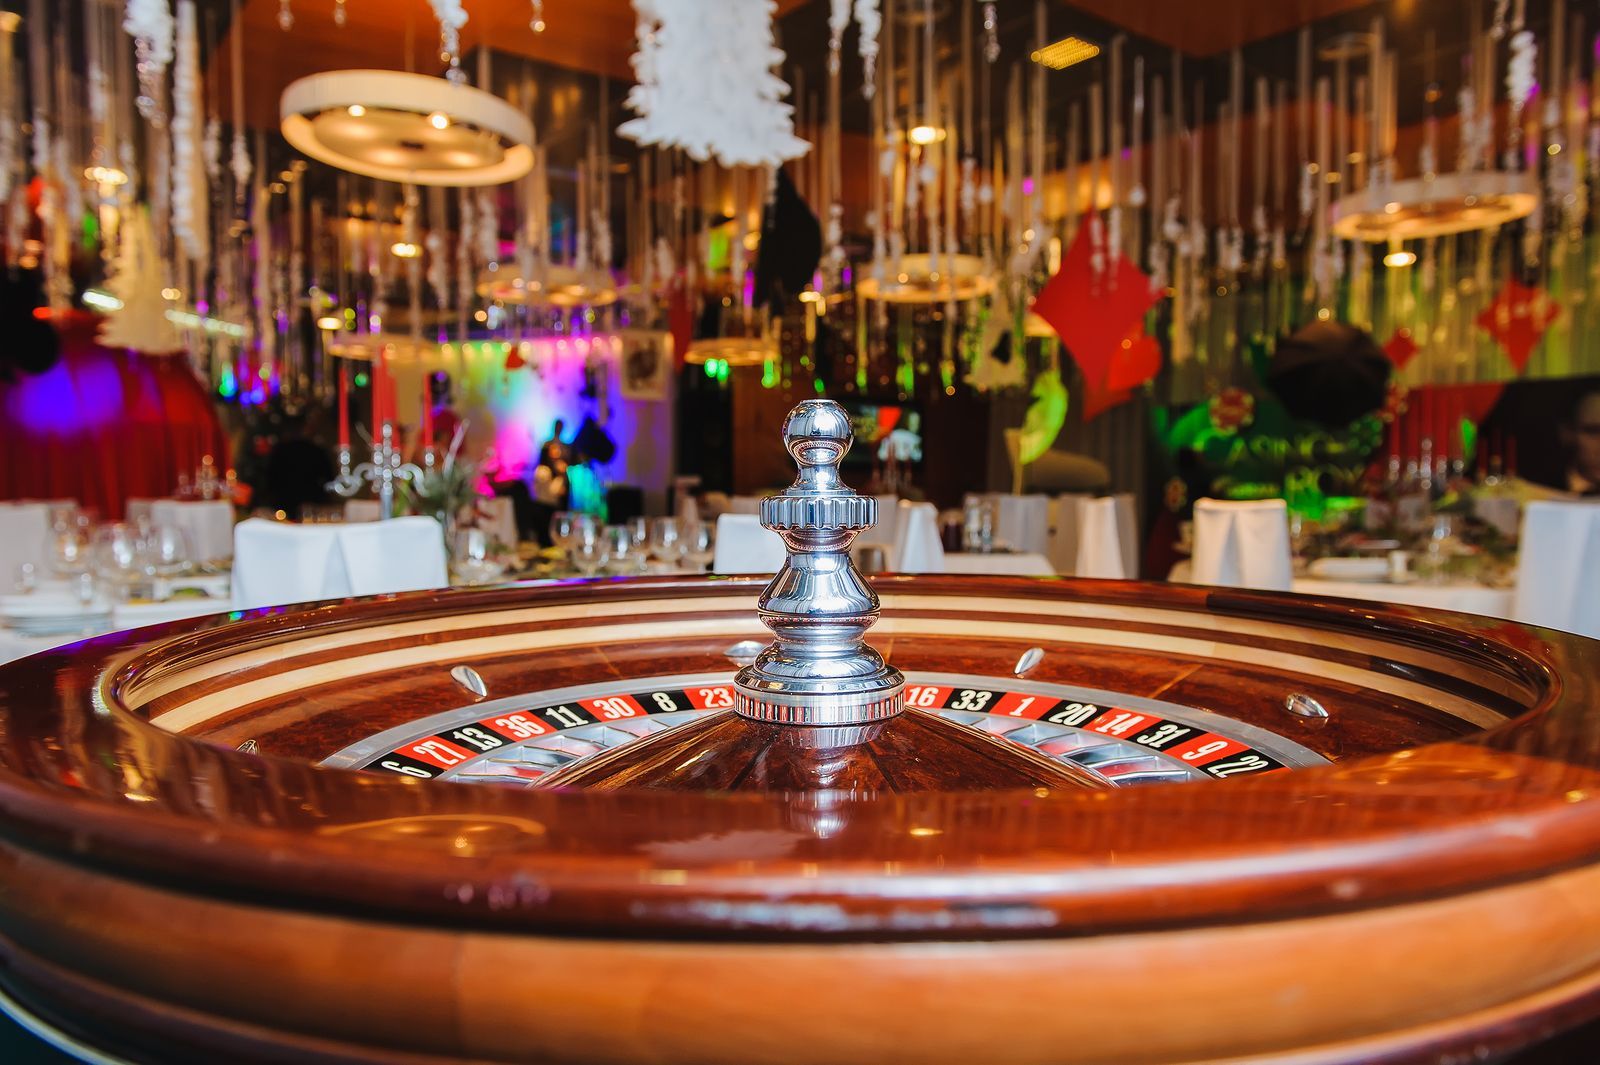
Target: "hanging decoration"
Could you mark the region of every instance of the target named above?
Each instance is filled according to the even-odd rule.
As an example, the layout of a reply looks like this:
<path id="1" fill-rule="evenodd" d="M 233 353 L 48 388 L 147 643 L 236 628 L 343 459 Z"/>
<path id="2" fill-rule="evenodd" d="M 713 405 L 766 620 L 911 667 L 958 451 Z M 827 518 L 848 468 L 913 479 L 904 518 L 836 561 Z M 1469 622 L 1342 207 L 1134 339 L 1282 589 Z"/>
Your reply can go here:
<path id="1" fill-rule="evenodd" d="M 1543 290 L 1526 286 L 1513 278 L 1507 280 L 1494 299 L 1475 319 L 1476 326 L 1495 340 L 1520 375 L 1525 370 L 1536 346 L 1540 343 L 1549 327 L 1560 317 L 1561 309 Z"/>
<path id="2" fill-rule="evenodd" d="M 465 85 L 465 75 L 460 66 L 460 31 L 469 18 L 460 0 L 428 0 L 440 24 L 440 53 L 447 66 L 446 78 L 451 84 Z"/>
<path id="3" fill-rule="evenodd" d="M 141 115 L 159 127 L 164 121 L 161 106 L 163 81 L 166 70 L 173 57 L 174 21 L 169 0 L 127 0 L 123 29 L 135 40 L 136 67 L 140 91 L 136 104 Z"/>
<path id="4" fill-rule="evenodd" d="M 176 64 L 174 68 L 172 138 L 172 225 L 174 237 L 190 260 L 204 261 L 209 253 L 208 207 L 209 200 L 201 118 L 202 106 L 196 12 L 194 0 L 178 0 Z"/>
<path id="5" fill-rule="evenodd" d="M 774 0 L 755 0 L 727 6 L 714 0 L 636 0 L 638 49 L 632 61 L 639 83 L 630 91 L 625 103 L 639 116 L 620 125 L 618 133 L 641 144 L 679 147 L 700 163 L 713 158 L 724 166 L 773 166 L 805 154 L 811 146 L 793 134 L 792 106 L 782 101 L 789 87 L 774 71 L 785 59 L 773 39 Z"/>

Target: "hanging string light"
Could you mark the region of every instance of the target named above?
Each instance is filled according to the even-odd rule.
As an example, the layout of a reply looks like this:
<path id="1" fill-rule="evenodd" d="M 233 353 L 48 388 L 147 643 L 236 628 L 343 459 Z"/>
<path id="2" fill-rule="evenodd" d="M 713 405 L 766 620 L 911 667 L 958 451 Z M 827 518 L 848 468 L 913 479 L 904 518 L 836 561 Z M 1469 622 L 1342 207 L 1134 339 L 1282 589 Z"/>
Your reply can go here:
<path id="1" fill-rule="evenodd" d="M 281 30 L 286 32 L 293 28 L 294 22 L 294 17 L 291 7 L 291 0 L 280 0 L 277 21 Z"/>
<path id="2" fill-rule="evenodd" d="M 333 20 L 336 26 L 340 27 L 344 27 L 347 19 L 346 0 L 335 0 L 335 6 L 333 14 Z"/>
<path id="3" fill-rule="evenodd" d="M 530 27 L 534 33 L 543 33 L 547 27 L 544 17 L 544 5 L 543 0 L 532 0 L 532 17 L 530 23 Z"/>
<path id="4" fill-rule="evenodd" d="M 466 76 L 460 67 L 460 31 L 469 18 L 460 0 L 429 0 L 440 23 L 440 47 L 441 59 L 449 66 L 445 77 L 454 84 L 463 84 Z"/>

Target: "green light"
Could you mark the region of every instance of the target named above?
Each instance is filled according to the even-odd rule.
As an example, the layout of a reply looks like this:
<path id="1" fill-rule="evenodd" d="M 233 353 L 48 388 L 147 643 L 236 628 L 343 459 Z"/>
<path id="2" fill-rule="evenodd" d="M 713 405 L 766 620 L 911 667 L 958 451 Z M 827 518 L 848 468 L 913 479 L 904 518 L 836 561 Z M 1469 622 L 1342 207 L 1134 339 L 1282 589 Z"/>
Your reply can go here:
<path id="1" fill-rule="evenodd" d="M 704 364 L 704 372 L 708 379 L 716 379 L 716 359 L 708 359 Z"/>
<path id="2" fill-rule="evenodd" d="M 271 377 L 271 366 L 263 365 L 258 372 L 259 379 L 264 382 L 269 381 Z"/>
<path id="3" fill-rule="evenodd" d="M 368 386 L 370 379 L 368 374 L 363 371 L 358 371 L 355 376 L 354 381 L 357 387 L 364 387 Z"/>
<path id="4" fill-rule="evenodd" d="M 725 360 L 718 360 L 717 375 L 717 379 L 719 383 L 725 384 L 728 379 L 730 371 L 729 363 Z"/>
<path id="5" fill-rule="evenodd" d="M 825 387 L 823 381 L 817 378 L 814 383 L 816 393 L 820 396 L 825 395 Z"/>
<path id="6" fill-rule="evenodd" d="M 765 388 L 773 388 L 777 383 L 777 374 L 775 364 L 773 360 L 769 359 L 764 362 L 761 384 Z"/>

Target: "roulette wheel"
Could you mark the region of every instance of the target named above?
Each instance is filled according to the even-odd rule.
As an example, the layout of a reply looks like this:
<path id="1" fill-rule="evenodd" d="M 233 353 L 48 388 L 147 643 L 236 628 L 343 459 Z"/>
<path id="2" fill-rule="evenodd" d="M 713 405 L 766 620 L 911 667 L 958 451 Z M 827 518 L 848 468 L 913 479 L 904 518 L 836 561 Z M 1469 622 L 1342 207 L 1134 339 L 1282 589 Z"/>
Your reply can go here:
<path id="1" fill-rule="evenodd" d="M 1567 1035 L 1600 1013 L 1600 644 L 1492 619 L 1230 590 L 1113 582 L 857 575 L 847 550 L 875 507 L 837 482 L 849 424 L 832 403 L 797 407 L 784 429 L 800 478 L 761 509 L 790 552 L 777 577 L 553 582 L 263 610 L 93 639 L 0 668 L 0 1006 L 49 1039 L 89 1059 L 147 1062 L 1376 1062 L 1581 1061 Z"/>

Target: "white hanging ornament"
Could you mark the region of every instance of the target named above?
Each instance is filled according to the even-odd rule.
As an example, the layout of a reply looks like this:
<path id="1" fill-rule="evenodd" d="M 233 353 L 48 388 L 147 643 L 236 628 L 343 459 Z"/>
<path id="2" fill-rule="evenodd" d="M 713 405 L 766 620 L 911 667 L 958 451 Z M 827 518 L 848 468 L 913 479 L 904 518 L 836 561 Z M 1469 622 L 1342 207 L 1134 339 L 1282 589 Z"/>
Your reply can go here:
<path id="1" fill-rule="evenodd" d="M 285 32 L 289 31 L 294 26 L 294 17 L 291 7 L 291 0 L 279 0 L 279 8 L 277 16 L 277 22 L 280 29 Z"/>
<path id="2" fill-rule="evenodd" d="M 984 57 L 986 62 L 992 65 L 1000 58 L 1000 49 L 997 29 L 998 25 L 996 4 L 991 0 L 983 5 L 983 27 L 985 35 Z"/>
<path id="3" fill-rule="evenodd" d="M 544 17 L 544 5 L 543 0 L 532 0 L 532 13 L 530 21 L 530 29 L 535 33 L 543 33 L 547 27 Z"/>
<path id="4" fill-rule="evenodd" d="M 196 9 L 193 0 L 179 0 L 177 11 L 178 33 L 174 70 L 172 136 L 172 226 L 174 235 L 191 260 L 203 260 L 208 253 L 207 208 L 209 203 L 200 117 L 201 93 Z"/>
<path id="5" fill-rule="evenodd" d="M 717 0 L 638 0 L 638 49 L 632 61 L 638 80 L 625 101 L 637 116 L 620 126 L 618 133 L 639 143 L 679 147 L 700 163 L 715 157 L 723 166 L 774 166 L 809 151 L 810 145 L 793 134 L 792 108 L 781 100 L 789 88 L 773 71 L 785 57 L 773 41 L 773 0 L 727 5 Z"/>
<path id="6" fill-rule="evenodd" d="M 863 66 L 863 95 L 868 99 L 872 99 L 875 92 L 875 70 L 877 57 L 879 53 L 879 38 L 882 23 L 879 0 L 855 0 L 854 14 L 858 29 L 858 50 Z"/>
<path id="7" fill-rule="evenodd" d="M 335 5 L 333 13 L 333 21 L 336 26 L 342 28 L 346 25 L 347 19 L 346 0 L 335 0 Z"/>
<path id="8" fill-rule="evenodd" d="M 463 84 L 466 76 L 460 67 L 460 31 L 469 18 L 460 0 L 428 0 L 440 24 L 440 45 L 441 57 L 448 67 L 446 74 L 448 80 L 456 84 Z"/>
<path id="9" fill-rule="evenodd" d="M 243 190 L 249 183 L 253 168 L 248 149 L 247 140 L 243 130 L 236 129 L 233 136 L 230 168 L 238 189 Z"/>
<path id="10" fill-rule="evenodd" d="M 159 110 L 160 89 L 165 71 L 173 56 L 174 20 L 168 0 L 127 0 L 123 28 L 136 42 L 136 66 L 140 88 L 136 104 L 142 116 L 159 126 L 164 119 Z"/>
<path id="11" fill-rule="evenodd" d="M 202 155 L 206 172 L 213 183 L 220 177 L 221 167 L 221 124 L 219 119 L 214 116 L 207 120 L 202 148 Z"/>

